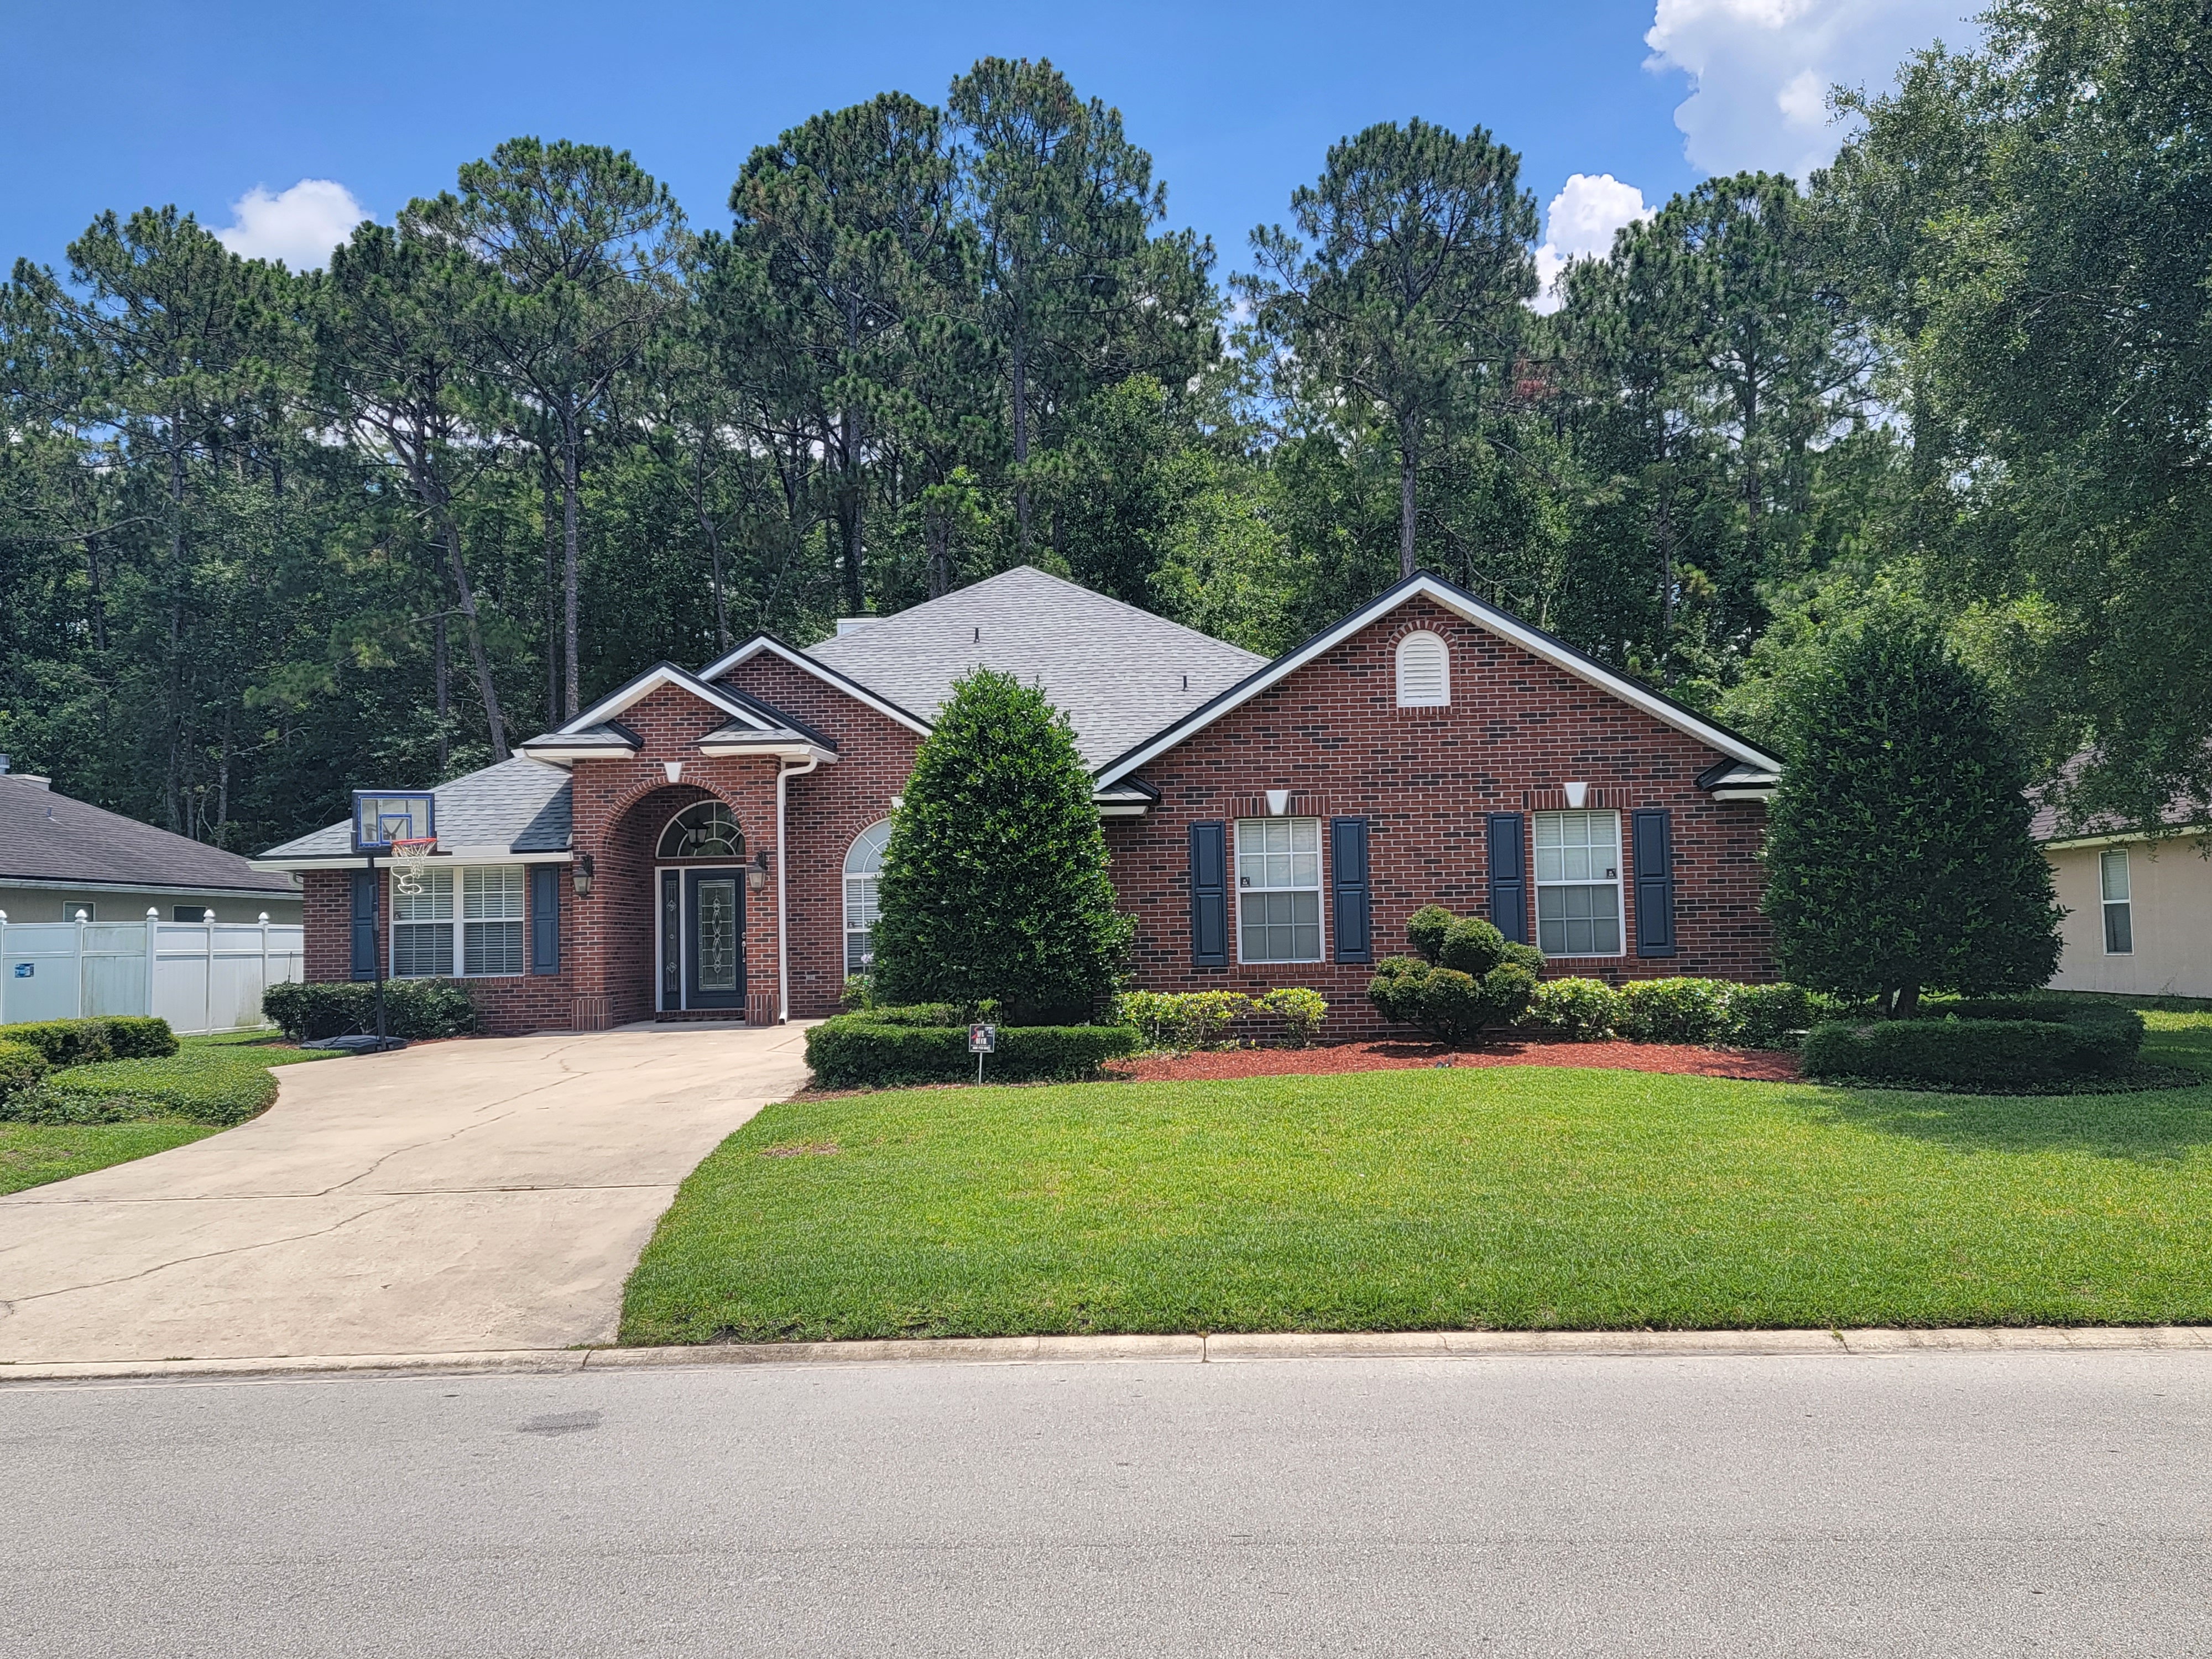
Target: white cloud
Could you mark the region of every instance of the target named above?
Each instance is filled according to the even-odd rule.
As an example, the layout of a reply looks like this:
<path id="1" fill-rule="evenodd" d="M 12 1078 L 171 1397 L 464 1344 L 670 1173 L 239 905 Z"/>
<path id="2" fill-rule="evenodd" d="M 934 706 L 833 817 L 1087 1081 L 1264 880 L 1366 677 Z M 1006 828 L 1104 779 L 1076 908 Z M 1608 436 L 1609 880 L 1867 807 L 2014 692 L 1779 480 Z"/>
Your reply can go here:
<path id="1" fill-rule="evenodd" d="M 258 185 L 232 204 L 233 225 L 214 232 L 226 247 L 240 257 L 281 260 L 295 271 L 319 268 L 362 221 L 372 216 L 345 186 L 332 180 L 307 179 L 276 194 Z"/>
<path id="2" fill-rule="evenodd" d="M 1591 175 L 1578 173 L 1571 176 L 1547 209 L 1547 240 L 1535 253 L 1540 291 L 1532 307 L 1546 314 L 1558 309 L 1562 300 L 1554 291 L 1554 282 L 1567 263 L 1575 258 L 1604 255 L 1611 252 L 1615 233 L 1626 225 L 1650 217 L 1655 210 L 1645 206 L 1639 189 L 1607 174 Z"/>
<path id="3" fill-rule="evenodd" d="M 1838 83 L 1877 90 L 1890 85 L 1903 58 L 1939 38 L 1962 50 L 1978 36 L 1971 20 L 1979 0 L 1656 0 L 1655 23 L 1644 38 L 1653 52 L 1646 66 L 1656 71 L 1680 70 L 1692 80 L 1692 94 L 1674 112 L 1689 161 L 1707 173 L 1726 174 L 1748 169 L 1790 173 L 1801 179 L 1832 160 L 1846 131 L 1830 121 L 1826 106 L 1828 88 Z"/>

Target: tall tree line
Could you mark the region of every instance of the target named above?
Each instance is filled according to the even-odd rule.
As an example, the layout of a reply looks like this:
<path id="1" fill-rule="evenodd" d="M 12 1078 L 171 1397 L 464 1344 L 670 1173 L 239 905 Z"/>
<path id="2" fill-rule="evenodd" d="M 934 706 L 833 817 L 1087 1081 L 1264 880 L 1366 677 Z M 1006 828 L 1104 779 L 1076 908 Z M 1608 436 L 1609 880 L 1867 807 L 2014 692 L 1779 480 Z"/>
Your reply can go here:
<path id="1" fill-rule="evenodd" d="M 626 153 L 568 142 L 513 139 L 304 275 L 236 257 L 173 209 L 97 218 L 56 268 L 21 262 L 0 302 L 0 749 L 117 810 L 246 850 L 335 817 L 353 783 L 420 781 L 493 761 L 658 658 L 700 662 L 759 628 L 809 641 L 842 614 L 897 609 L 1025 562 L 1259 650 L 1279 650 L 1418 568 L 1439 571 L 1681 699 L 1771 734 L 1813 656 L 1897 612 L 1951 631 L 2056 771 L 2069 755 L 2078 801 L 2130 809 L 2207 781 L 2202 482 L 2208 374 L 2201 281 L 2212 210 L 2203 149 L 2199 27 L 2179 0 L 2000 5 L 1982 51 L 1917 58 L 1886 99 L 1842 98 L 1862 131 L 1808 186 L 1762 173 L 1708 180 L 1565 272 L 1552 314 L 1534 311 L 1536 206 L 1504 140 L 1407 120 L 1346 137 L 1227 276 L 1206 241 L 1169 225 L 1165 187 L 1115 112 L 1040 61 L 982 60 L 935 106 L 896 93 L 806 120 L 742 161 L 720 228 L 699 228 Z"/>

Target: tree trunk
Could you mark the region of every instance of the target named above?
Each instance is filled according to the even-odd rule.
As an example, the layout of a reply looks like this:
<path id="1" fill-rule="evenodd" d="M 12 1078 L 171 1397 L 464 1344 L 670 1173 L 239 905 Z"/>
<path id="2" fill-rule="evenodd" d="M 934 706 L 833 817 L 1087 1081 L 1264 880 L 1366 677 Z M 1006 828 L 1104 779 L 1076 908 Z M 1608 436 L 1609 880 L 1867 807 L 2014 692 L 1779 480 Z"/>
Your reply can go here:
<path id="1" fill-rule="evenodd" d="M 1899 988 L 1892 1017 L 1899 1019 L 1910 1019 L 1915 1017 L 1922 988 L 1916 982 L 1910 982 Z"/>
<path id="2" fill-rule="evenodd" d="M 1678 597 L 1673 562 L 1674 534 L 1671 514 L 1671 472 L 1662 415 L 1657 440 L 1658 531 L 1660 557 L 1660 594 L 1662 611 L 1659 647 L 1662 684 L 1671 688 L 1674 677 L 1671 646 Z"/>
<path id="3" fill-rule="evenodd" d="M 447 562 L 456 586 L 458 599 L 483 702 L 492 752 L 497 763 L 510 758 L 503 720 L 490 666 L 482 635 L 477 610 L 463 556 L 458 523 L 441 490 L 439 502 Z M 445 714 L 443 619 L 441 623 L 441 715 Z M 441 772 L 444 760 L 444 740 L 441 736 Z"/>
<path id="4" fill-rule="evenodd" d="M 1410 578 L 1415 572 L 1416 486 L 1419 459 L 1419 439 L 1413 434 L 1401 428 L 1401 483 L 1400 579 Z"/>
<path id="5" fill-rule="evenodd" d="M 226 698 L 219 755 L 216 817 L 211 839 L 218 847 L 227 844 L 227 828 L 228 822 L 228 797 L 232 764 L 232 702 Z"/>
<path id="6" fill-rule="evenodd" d="M 562 601 L 563 608 L 563 706 L 567 718 L 573 720 L 580 711 L 578 649 L 579 582 L 580 434 L 574 411 L 564 410 L 562 491 L 563 539 Z"/>
<path id="7" fill-rule="evenodd" d="M 925 514 L 928 574 L 928 597 L 933 599 L 943 597 L 950 588 L 949 527 L 946 514 L 933 507 Z"/>
<path id="8" fill-rule="evenodd" d="M 836 509 L 842 550 L 843 589 L 847 614 L 858 617 L 865 611 L 866 603 L 861 567 L 861 515 L 856 460 L 860 434 L 857 414 L 848 407 L 839 415 L 839 472 Z"/>
<path id="9" fill-rule="evenodd" d="M 727 652 L 732 641 L 727 618 L 722 544 L 713 515 L 708 511 L 704 498 L 705 471 L 705 437 L 702 432 L 701 443 L 694 455 L 694 513 L 709 546 L 717 653 Z"/>
<path id="10" fill-rule="evenodd" d="M 104 653 L 107 647 L 104 602 L 96 537 L 87 537 L 85 543 L 88 581 L 88 620 L 95 649 Z"/>
<path id="11" fill-rule="evenodd" d="M 450 766 L 448 641 L 446 614 L 442 609 L 434 616 L 434 683 L 437 726 L 438 765 L 441 780 L 447 775 Z"/>
<path id="12" fill-rule="evenodd" d="M 185 464 L 181 444 L 182 416 L 173 416 L 169 449 L 172 522 L 168 554 L 169 605 L 166 683 L 167 738 L 164 788 L 166 813 L 172 833 L 182 833 L 185 826 L 180 773 L 183 731 L 182 694 L 181 606 L 183 579 Z"/>
<path id="13" fill-rule="evenodd" d="M 542 515 L 544 528 L 544 574 L 546 680 L 545 726 L 550 732 L 560 726 L 560 670 L 556 494 L 550 466 L 541 474 Z"/>
<path id="14" fill-rule="evenodd" d="M 1027 384 L 1025 353 L 1023 341 L 1017 336 L 1012 349 L 1012 391 L 1014 459 L 1017 468 L 1025 465 L 1029 453 Z M 1020 563 L 1029 563 L 1031 542 L 1030 499 L 1025 477 L 1017 482 L 1015 495 L 1018 526 L 1018 547 Z"/>

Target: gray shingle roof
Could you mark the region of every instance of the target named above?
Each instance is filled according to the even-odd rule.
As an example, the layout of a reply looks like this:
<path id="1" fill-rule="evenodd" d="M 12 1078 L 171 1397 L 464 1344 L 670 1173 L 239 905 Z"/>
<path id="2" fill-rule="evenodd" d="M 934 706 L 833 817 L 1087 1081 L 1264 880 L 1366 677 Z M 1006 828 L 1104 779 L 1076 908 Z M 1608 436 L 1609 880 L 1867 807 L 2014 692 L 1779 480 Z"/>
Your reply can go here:
<path id="1" fill-rule="evenodd" d="M 20 775 L 0 775 L 0 878 L 233 890 L 290 895 L 297 890 L 283 874 L 255 870 L 239 855 L 78 801 Z"/>
<path id="2" fill-rule="evenodd" d="M 569 845 L 571 814 L 570 774 L 562 767 L 518 757 L 434 787 L 435 823 L 441 850 L 462 847 L 495 847 L 515 853 L 566 851 Z M 350 824 L 342 822 L 269 850 L 260 856 L 268 861 L 350 856 Z"/>
<path id="3" fill-rule="evenodd" d="M 1024 565 L 807 647 L 807 654 L 922 718 L 933 718 L 957 679 L 978 666 L 988 666 L 1042 686 L 1049 700 L 1067 714 L 1086 763 L 1101 765 L 1249 675 L 1267 659 Z"/>

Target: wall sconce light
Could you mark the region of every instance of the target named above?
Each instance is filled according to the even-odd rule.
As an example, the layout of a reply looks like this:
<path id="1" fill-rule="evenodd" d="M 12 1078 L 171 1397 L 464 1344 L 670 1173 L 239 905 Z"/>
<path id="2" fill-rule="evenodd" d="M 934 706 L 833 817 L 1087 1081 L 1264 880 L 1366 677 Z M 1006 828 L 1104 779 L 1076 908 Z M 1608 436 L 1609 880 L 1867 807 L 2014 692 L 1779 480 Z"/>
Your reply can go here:
<path id="1" fill-rule="evenodd" d="M 767 849 L 762 848 L 757 852 L 753 865 L 746 871 L 746 884 L 749 890 L 758 891 L 765 888 L 769 879 L 769 854 Z"/>
<path id="2" fill-rule="evenodd" d="M 592 854 L 585 853 L 578 856 L 572 868 L 573 890 L 579 898 L 588 897 L 592 890 L 596 863 Z"/>
<path id="3" fill-rule="evenodd" d="M 1587 798 L 1588 784 L 1583 781 L 1572 781 L 1564 784 L 1564 791 L 1568 806 L 1571 809 L 1579 810 L 1584 806 Z"/>

